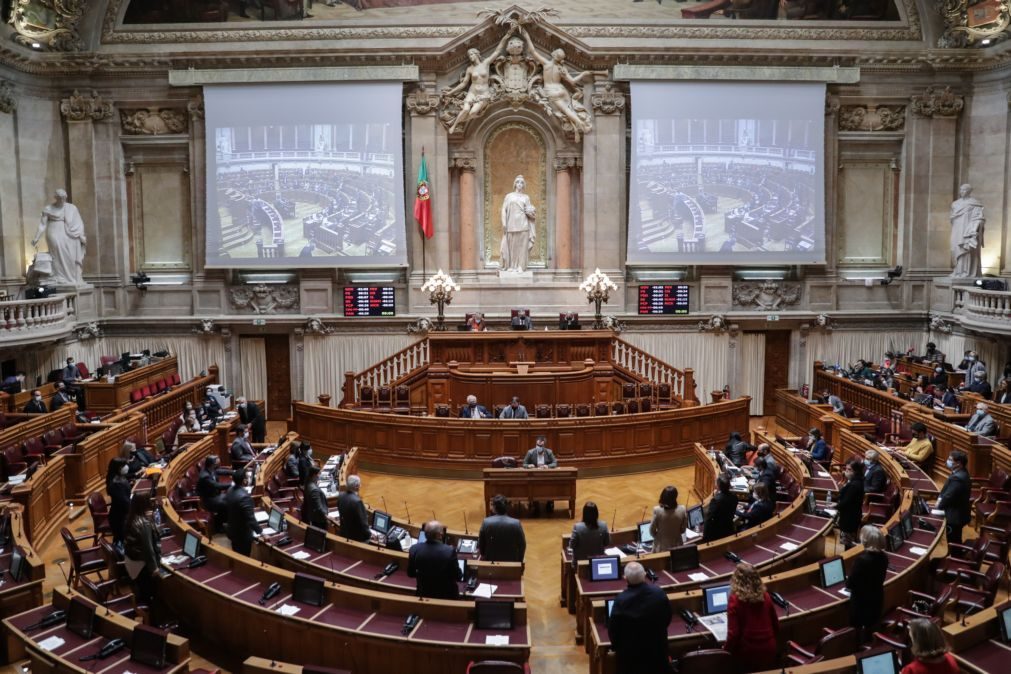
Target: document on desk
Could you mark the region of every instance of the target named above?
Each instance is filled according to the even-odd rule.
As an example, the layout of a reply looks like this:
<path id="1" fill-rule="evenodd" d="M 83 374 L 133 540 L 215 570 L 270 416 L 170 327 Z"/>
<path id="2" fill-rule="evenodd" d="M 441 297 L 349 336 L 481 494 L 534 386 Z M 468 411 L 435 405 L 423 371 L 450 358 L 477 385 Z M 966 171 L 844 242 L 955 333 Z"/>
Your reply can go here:
<path id="1" fill-rule="evenodd" d="M 743 477 L 738 477 L 731 480 L 731 488 L 741 490 L 747 490 L 749 485 L 747 478 Z"/>
<path id="2" fill-rule="evenodd" d="M 789 551 L 793 551 L 799 548 L 798 544 L 790 542 L 783 542 L 779 547 L 784 550 Z"/>
<path id="3" fill-rule="evenodd" d="M 922 556 L 927 554 L 928 550 L 924 548 L 917 546 L 912 546 L 908 551 L 918 556 Z"/>
<path id="4" fill-rule="evenodd" d="M 329 511 L 328 512 L 328 517 L 332 518 L 339 519 L 339 511 L 338 509 L 334 509 Z"/>
<path id="5" fill-rule="evenodd" d="M 498 586 L 484 583 L 480 583 L 475 589 L 471 595 L 475 597 L 486 598 L 490 598 L 498 588 Z"/>
<path id="6" fill-rule="evenodd" d="M 265 536 L 269 536 L 273 535 L 277 533 L 277 531 L 272 528 L 268 526 L 269 527 L 263 527 L 261 530 L 261 534 Z"/>
<path id="7" fill-rule="evenodd" d="M 708 580 L 709 577 L 703 572 L 694 572 L 687 575 L 692 581 L 701 582 Z"/>
<path id="8" fill-rule="evenodd" d="M 292 557 L 299 560 L 306 559 L 312 556 L 307 552 L 301 550 L 296 552 L 292 553 Z"/>
<path id="9" fill-rule="evenodd" d="M 725 613 L 718 613 L 706 616 L 698 616 L 699 623 L 708 629 L 719 642 L 725 642 L 727 637 L 728 628 L 727 621 L 727 614 Z"/>
<path id="10" fill-rule="evenodd" d="M 498 646 L 502 646 L 509 645 L 510 640 L 508 635 L 487 635 L 485 643 L 487 645 Z"/>
<path id="11" fill-rule="evenodd" d="M 936 517 L 944 517 L 945 513 L 944 510 L 935 509 L 931 509 L 930 511 L 930 515 Z"/>
<path id="12" fill-rule="evenodd" d="M 65 640 L 63 638 L 54 635 L 49 637 L 38 643 L 38 646 L 44 650 L 51 651 L 65 644 Z"/>
<path id="13" fill-rule="evenodd" d="M 837 513 L 837 509 L 828 508 L 824 508 L 824 512 L 826 512 L 830 517 L 834 517 Z"/>
<path id="14" fill-rule="evenodd" d="M 684 537 L 686 541 L 689 541 L 700 537 L 702 535 L 692 529 L 686 529 L 684 533 Z"/>
<path id="15" fill-rule="evenodd" d="M 300 611 L 300 607 L 288 604 L 284 604 L 275 611 L 285 616 L 292 616 L 296 614 Z"/>
<path id="16" fill-rule="evenodd" d="M 256 522 L 260 523 L 268 521 L 269 517 L 269 513 L 261 510 L 257 510 L 254 514 Z"/>
<path id="17" fill-rule="evenodd" d="M 604 552 L 606 556 L 617 556 L 621 558 L 625 558 L 627 554 L 617 547 L 606 548 Z"/>
<path id="18" fill-rule="evenodd" d="M 187 560 L 189 558 L 184 555 L 171 555 L 169 556 L 163 556 L 160 561 L 161 561 L 162 565 L 169 566 L 173 566 L 181 563 Z"/>
<path id="19" fill-rule="evenodd" d="M 820 477 L 825 478 L 829 478 L 830 476 L 831 475 L 827 472 L 823 471 L 817 471 L 817 476 Z"/>

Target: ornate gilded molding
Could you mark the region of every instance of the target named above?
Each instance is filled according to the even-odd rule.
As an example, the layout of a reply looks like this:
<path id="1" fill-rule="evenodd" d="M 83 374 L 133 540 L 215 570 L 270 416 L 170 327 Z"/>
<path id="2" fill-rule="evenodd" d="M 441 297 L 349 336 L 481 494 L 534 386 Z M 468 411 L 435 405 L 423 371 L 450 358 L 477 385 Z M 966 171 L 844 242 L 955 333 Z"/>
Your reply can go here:
<path id="1" fill-rule="evenodd" d="M 406 106 L 411 116 L 426 116 L 434 113 L 438 106 L 440 99 L 438 95 L 421 88 L 406 96 Z"/>
<path id="2" fill-rule="evenodd" d="M 302 329 L 303 334 L 322 335 L 328 335 L 332 334 L 336 331 L 335 328 L 326 325 L 320 317 L 312 316 L 307 320 Z"/>
<path id="3" fill-rule="evenodd" d="M 259 284 L 254 286 L 229 289 L 229 298 L 233 308 L 256 314 L 297 313 L 299 306 L 299 290 L 297 286 L 291 285 L 271 285 Z"/>
<path id="4" fill-rule="evenodd" d="M 1006 0 L 978 0 L 970 4 L 967 0 L 936 0 L 936 8 L 944 20 L 945 28 L 937 42 L 937 46 L 943 48 L 962 48 L 974 46 L 987 46 L 1008 39 L 1008 29 L 1011 24 L 1011 4 Z"/>
<path id="5" fill-rule="evenodd" d="M 190 100 L 187 104 L 187 111 L 192 120 L 203 120 L 205 116 L 204 103 L 202 95 L 198 95 L 190 99 Z"/>
<path id="6" fill-rule="evenodd" d="M 178 110 L 170 109 L 146 109 L 136 109 L 120 110 L 120 117 L 122 130 L 125 135 L 158 135 L 186 133 L 188 128 L 187 116 Z"/>
<path id="7" fill-rule="evenodd" d="M 801 299 L 802 285 L 793 283 L 778 283 L 774 281 L 767 281 L 759 283 L 746 283 L 734 284 L 732 291 L 734 305 L 746 307 L 755 307 L 761 310 L 777 310 L 787 306 L 796 305 Z"/>
<path id="8" fill-rule="evenodd" d="M 12 114 L 17 109 L 17 100 L 14 95 L 14 87 L 11 82 L 4 80 L 0 80 L 0 113 Z"/>
<path id="9" fill-rule="evenodd" d="M 476 169 L 476 159 L 473 152 L 461 152 L 459 153 L 454 153 L 451 159 L 451 168 L 469 172 L 474 172 Z"/>
<path id="10" fill-rule="evenodd" d="M 713 332 L 719 334 L 726 330 L 731 329 L 725 316 L 721 314 L 713 314 L 708 321 L 699 321 L 697 326 L 698 332 Z"/>
<path id="11" fill-rule="evenodd" d="M 60 110 L 65 120 L 74 122 L 83 121 L 101 121 L 109 119 L 113 116 L 113 108 L 112 103 L 103 100 L 96 90 L 88 94 L 82 94 L 76 89 L 69 97 L 61 101 Z"/>
<path id="12" fill-rule="evenodd" d="M 620 114 L 624 111 L 626 102 L 624 94 L 616 90 L 612 82 L 605 82 L 601 91 L 596 92 L 591 95 L 591 104 L 595 114 L 610 115 Z"/>
<path id="13" fill-rule="evenodd" d="M 840 107 L 838 118 L 838 130 L 843 131 L 900 131 L 904 129 L 906 106 L 902 105 L 880 105 L 868 104 L 866 105 L 846 105 Z"/>
<path id="14" fill-rule="evenodd" d="M 16 34 L 13 38 L 15 42 L 34 49 L 46 48 L 52 51 L 65 52 L 80 51 L 85 48 L 78 31 L 78 25 L 83 15 L 88 0 L 15 0 L 9 23 L 14 26 Z"/>
<path id="15" fill-rule="evenodd" d="M 960 96 L 953 93 L 950 87 L 939 88 L 930 85 L 923 94 L 911 96 L 911 109 L 913 114 L 920 117 L 957 117 L 961 112 L 964 106 L 964 99 Z"/>

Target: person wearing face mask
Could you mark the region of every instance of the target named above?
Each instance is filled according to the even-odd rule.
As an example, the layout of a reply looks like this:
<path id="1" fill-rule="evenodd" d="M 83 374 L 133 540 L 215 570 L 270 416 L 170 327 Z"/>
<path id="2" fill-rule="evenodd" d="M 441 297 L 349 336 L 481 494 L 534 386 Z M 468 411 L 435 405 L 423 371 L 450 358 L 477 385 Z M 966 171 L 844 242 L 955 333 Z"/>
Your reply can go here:
<path id="1" fill-rule="evenodd" d="M 926 362 L 937 362 L 943 359 L 944 354 L 937 349 L 936 344 L 932 342 L 927 342 L 926 349 L 922 359 Z"/>
<path id="2" fill-rule="evenodd" d="M 193 432 L 198 433 L 203 431 L 202 425 L 197 417 L 197 411 L 190 409 L 185 420 L 185 427 L 188 432 Z"/>
<path id="3" fill-rule="evenodd" d="M 817 462 L 827 462 L 831 461 L 832 455 L 832 450 L 827 444 L 823 438 L 820 430 L 815 428 L 810 429 L 806 448 L 810 455 L 811 459 Z"/>
<path id="4" fill-rule="evenodd" d="M 223 415 L 223 411 L 220 404 L 212 394 L 212 388 L 208 387 L 205 392 L 205 399 L 203 405 L 205 412 L 209 418 L 216 419 Z"/>
<path id="5" fill-rule="evenodd" d="M 473 395 L 467 395 L 467 405 L 461 408 L 459 414 L 459 418 L 469 418 L 473 419 L 486 418 L 491 418 L 491 415 L 487 408 L 482 405 L 478 404 L 477 397 Z"/>
<path id="6" fill-rule="evenodd" d="M 130 503 L 131 491 L 131 485 L 128 477 L 129 467 L 126 460 L 121 457 L 114 457 L 110 462 L 106 478 L 106 489 L 110 499 L 109 516 L 109 522 L 112 532 L 114 545 L 121 546 L 124 540 L 126 523 Z"/>
<path id="7" fill-rule="evenodd" d="M 827 404 L 829 404 L 832 408 L 833 412 L 843 417 L 847 416 L 844 402 L 837 396 L 826 390 L 823 396 Z"/>
<path id="8" fill-rule="evenodd" d="M 301 452 L 299 456 L 299 471 L 301 476 L 305 476 L 309 474 L 311 468 L 317 465 L 317 463 L 313 458 L 313 450 L 310 444 L 307 440 L 303 440 L 301 446 Z"/>
<path id="9" fill-rule="evenodd" d="M 929 459 L 933 452 L 933 446 L 928 436 L 928 430 L 925 424 L 916 421 L 911 427 L 913 438 L 907 445 L 898 452 L 901 456 L 918 463 L 922 463 Z"/>
<path id="10" fill-rule="evenodd" d="M 757 482 L 752 489 L 753 501 L 741 514 L 743 528 L 749 528 L 757 526 L 771 518 L 775 511 L 775 504 L 770 495 L 766 483 L 761 482 Z"/>
<path id="11" fill-rule="evenodd" d="M 240 424 L 237 429 L 236 436 L 230 448 L 230 455 L 233 463 L 239 463 L 243 464 L 247 463 L 255 458 L 255 453 L 249 441 L 250 435 L 250 431 L 247 426 Z"/>
<path id="12" fill-rule="evenodd" d="M 238 397 L 237 403 L 240 421 L 250 429 L 251 441 L 254 443 L 264 443 L 266 435 L 266 421 L 262 412 L 258 406 L 250 402 L 244 397 Z"/>
<path id="13" fill-rule="evenodd" d="M 939 365 L 934 368 L 934 374 L 930 381 L 930 383 L 936 387 L 946 387 L 948 380 L 947 375 L 942 367 Z"/>
<path id="14" fill-rule="evenodd" d="M 855 545 L 862 518 L 862 508 L 864 493 L 864 485 L 863 481 L 864 467 L 862 461 L 854 458 L 847 463 L 844 469 L 844 474 L 846 482 L 839 490 L 837 517 L 837 524 L 839 531 L 839 539 L 846 551 Z"/>
<path id="15" fill-rule="evenodd" d="M 285 462 L 284 472 L 286 477 L 295 480 L 300 484 L 303 482 L 300 466 L 300 458 L 302 454 L 301 442 L 296 440 L 291 443 L 291 448 Z"/>
<path id="16" fill-rule="evenodd" d="M 1011 404 L 1011 378 L 1006 374 L 998 385 L 994 401 L 999 404 Z"/>
<path id="17" fill-rule="evenodd" d="M 988 406 L 983 403 L 977 403 L 976 407 L 976 411 L 966 424 L 966 430 L 977 434 L 984 437 L 995 437 L 997 433 L 998 427 L 996 422 L 988 412 Z"/>
<path id="18" fill-rule="evenodd" d="M 47 407 L 43 400 L 41 392 L 37 390 L 32 392 L 32 397 L 26 405 L 23 410 L 24 413 L 33 414 L 40 414 L 48 412 Z"/>
<path id="19" fill-rule="evenodd" d="M 942 489 L 935 507 L 945 512 L 945 521 L 947 542 L 960 544 L 962 540 L 962 528 L 970 522 L 971 516 L 971 479 L 966 469 L 967 463 L 967 455 L 959 450 L 952 450 L 946 462 L 946 466 L 951 472 Z"/>
<path id="20" fill-rule="evenodd" d="M 978 354 L 974 351 L 968 351 L 965 357 L 957 369 L 966 371 L 966 381 L 974 381 L 976 372 L 982 371 L 985 375 L 986 367 L 984 362 L 979 359 Z"/>
<path id="21" fill-rule="evenodd" d="M 960 405 L 955 388 L 950 386 L 945 388 L 942 398 L 942 405 L 945 407 L 958 409 Z"/>
<path id="22" fill-rule="evenodd" d="M 992 387 L 986 379 L 986 374 L 985 370 L 976 370 L 973 374 L 973 380 L 965 389 L 969 391 L 975 393 L 984 399 L 989 400 L 992 396 Z"/>
<path id="23" fill-rule="evenodd" d="M 877 451 L 872 449 L 866 452 L 865 457 L 865 462 L 866 466 L 864 480 L 864 489 L 866 493 L 883 493 L 888 483 L 888 477 L 884 469 L 880 464 Z"/>

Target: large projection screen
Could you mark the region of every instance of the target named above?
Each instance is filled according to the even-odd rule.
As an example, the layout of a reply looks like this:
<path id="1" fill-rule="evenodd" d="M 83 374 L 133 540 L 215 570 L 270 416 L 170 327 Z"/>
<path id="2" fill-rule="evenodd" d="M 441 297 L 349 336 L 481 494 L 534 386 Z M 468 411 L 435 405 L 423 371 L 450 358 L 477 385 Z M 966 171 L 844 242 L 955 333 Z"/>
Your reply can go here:
<path id="1" fill-rule="evenodd" d="M 825 262 L 824 205 L 824 83 L 778 83 L 670 81 L 633 81 L 632 86 L 632 143 L 627 261 L 630 265 L 696 265 L 817 264 Z"/>
<path id="2" fill-rule="evenodd" d="M 402 152 L 402 83 L 342 83 L 237 85 L 206 86 L 204 92 L 207 132 L 207 197 L 206 266 L 210 268 L 379 267 L 406 265 Z"/>

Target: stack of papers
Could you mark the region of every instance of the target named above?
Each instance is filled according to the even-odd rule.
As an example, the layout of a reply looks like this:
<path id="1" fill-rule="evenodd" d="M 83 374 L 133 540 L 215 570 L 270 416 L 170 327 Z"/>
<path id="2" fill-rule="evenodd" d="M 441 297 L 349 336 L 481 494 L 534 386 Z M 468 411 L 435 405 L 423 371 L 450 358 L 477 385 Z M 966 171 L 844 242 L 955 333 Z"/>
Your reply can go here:
<path id="1" fill-rule="evenodd" d="M 472 594 L 474 597 L 490 598 L 497 589 L 497 585 L 488 584 L 484 583 L 480 583 L 475 589 Z"/>
<path id="2" fill-rule="evenodd" d="M 694 572 L 687 575 L 692 581 L 701 582 L 708 580 L 709 577 L 703 572 Z"/>
<path id="3" fill-rule="evenodd" d="M 688 541 L 701 537 L 701 534 L 691 529 L 686 529 L 684 536 L 685 540 Z"/>
<path id="4" fill-rule="evenodd" d="M 699 623 L 708 629 L 719 642 L 726 642 L 728 627 L 726 613 L 717 613 L 706 616 L 699 616 Z"/>
<path id="5" fill-rule="evenodd" d="M 931 509 L 930 512 L 931 515 L 937 517 L 944 517 L 945 514 L 943 510 L 935 509 Z"/>
<path id="6" fill-rule="evenodd" d="M 485 643 L 487 645 L 500 646 L 509 645 L 509 635 L 487 635 Z"/>
<path id="7" fill-rule="evenodd" d="M 51 651 L 65 644 L 65 640 L 64 639 L 54 635 L 45 639 L 38 644 L 40 648 L 47 651 Z"/>
<path id="8" fill-rule="evenodd" d="M 909 549 L 910 552 L 919 556 L 923 556 L 923 555 L 927 554 L 928 550 L 924 548 L 916 546 L 914 546 Z"/>
<path id="9" fill-rule="evenodd" d="M 267 521 L 269 518 L 269 514 L 266 512 L 261 510 L 257 510 L 254 514 L 256 522 L 259 523 Z"/>
<path id="10" fill-rule="evenodd" d="M 605 555 L 612 556 L 617 556 L 621 558 L 627 557 L 625 553 L 617 547 L 611 547 L 604 550 Z"/>
<path id="11" fill-rule="evenodd" d="M 284 604 L 275 611 L 285 616 L 291 616 L 296 614 L 300 611 L 300 607 L 287 604 Z"/>
<path id="12" fill-rule="evenodd" d="M 173 566 L 181 563 L 187 560 L 189 558 L 184 555 L 179 554 L 177 555 L 163 556 L 161 559 L 161 563 L 166 566 Z"/>
<path id="13" fill-rule="evenodd" d="M 790 542 L 784 542 L 779 547 L 787 551 L 793 551 L 799 548 L 797 544 Z"/>
<path id="14" fill-rule="evenodd" d="M 312 556 L 307 552 L 301 550 L 294 553 L 292 553 L 292 557 L 299 560 L 306 559 Z"/>

